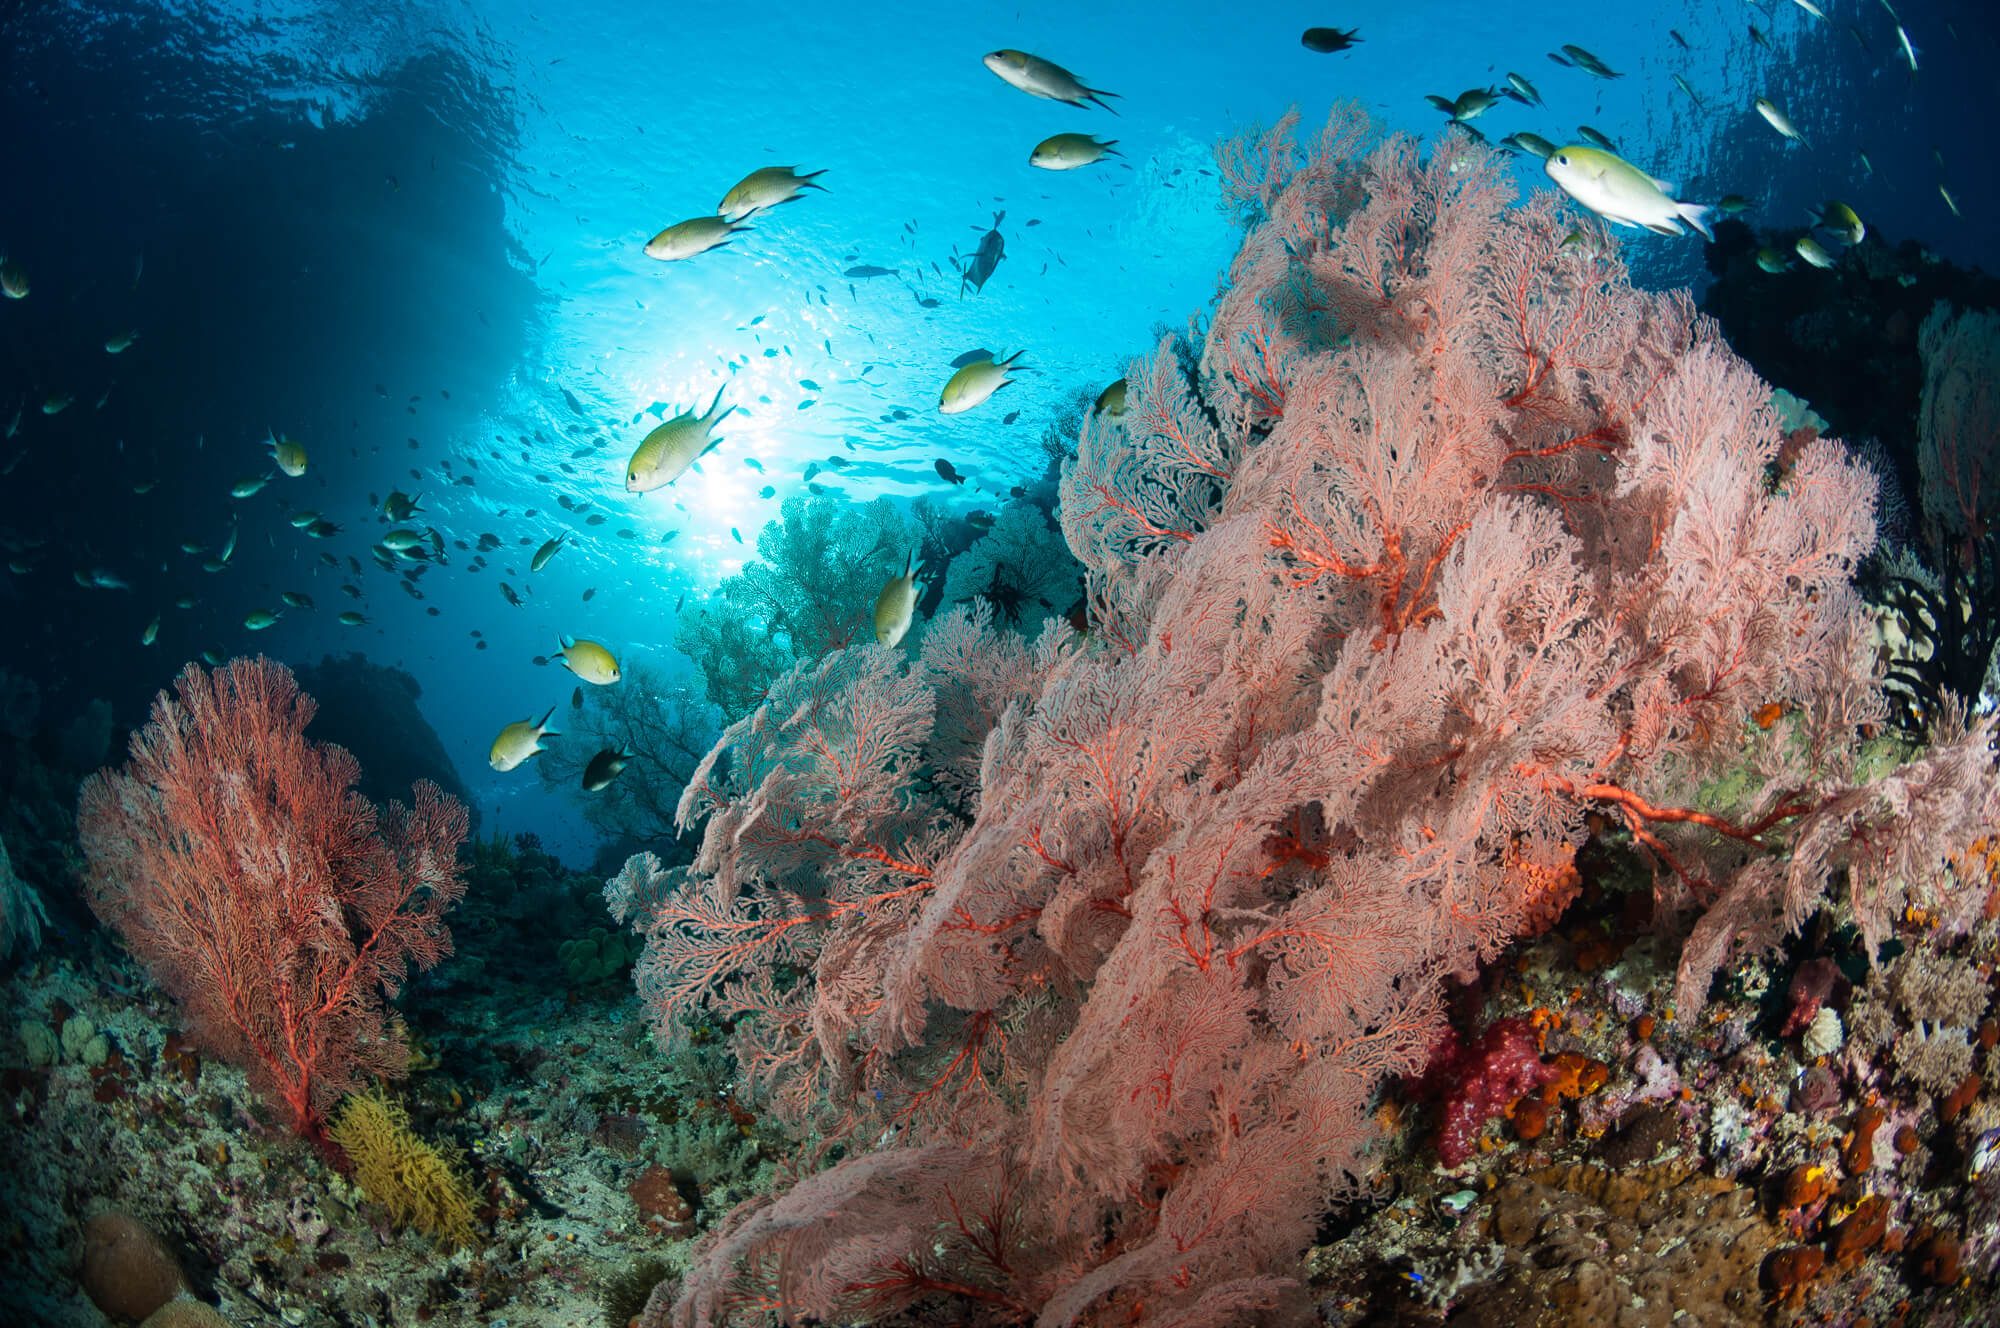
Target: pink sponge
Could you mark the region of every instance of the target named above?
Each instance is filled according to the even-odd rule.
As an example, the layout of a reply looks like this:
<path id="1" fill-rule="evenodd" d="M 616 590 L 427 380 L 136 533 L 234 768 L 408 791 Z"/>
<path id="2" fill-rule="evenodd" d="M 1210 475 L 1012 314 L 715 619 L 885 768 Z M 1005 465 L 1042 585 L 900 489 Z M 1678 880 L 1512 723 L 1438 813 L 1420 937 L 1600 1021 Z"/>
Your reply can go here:
<path id="1" fill-rule="evenodd" d="M 1436 1140 L 1437 1157 L 1448 1167 L 1455 1167 L 1472 1155 L 1483 1125 L 1525 1094 L 1548 1081 L 1552 1071 L 1542 1063 L 1533 1031 L 1525 1020 L 1510 1018 L 1495 1022 L 1473 1043 L 1464 1042 L 1455 1031 L 1447 1033 L 1433 1051 L 1429 1064 L 1415 1087 L 1417 1095 L 1441 1101 L 1441 1117 Z"/>

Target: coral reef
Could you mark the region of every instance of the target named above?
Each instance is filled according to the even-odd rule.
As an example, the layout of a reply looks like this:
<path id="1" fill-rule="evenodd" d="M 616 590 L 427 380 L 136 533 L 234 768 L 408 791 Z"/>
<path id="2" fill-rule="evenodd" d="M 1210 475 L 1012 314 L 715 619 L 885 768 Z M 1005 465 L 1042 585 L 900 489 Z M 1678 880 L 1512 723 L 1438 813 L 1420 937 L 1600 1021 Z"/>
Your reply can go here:
<path id="1" fill-rule="evenodd" d="M 325 1109 L 374 1075 L 401 1071 L 405 1048 L 387 1025 L 381 996 L 396 989 L 408 968 L 427 969 L 451 950 L 442 918 L 464 889 L 455 855 L 468 827 L 464 807 L 427 783 L 417 784 L 410 809 L 393 802 L 385 813 L 353 791 L 360 769 L 348 752 L 303 737 L 315 709 L 284 667 L 262 659 L 239 659 L 208 674 L 192 664 L 178 680 L 176 698 L 160 693 L 149 725 L 133 737 L 128 768 L 91 776 L 80 793 L 79 833 L 89 865 L 85 885 L 91 906 L 180 1003 L 193 1035 L 211 1050 L 249 1068 L 301 1132 L 318 1138 Z"/>
<path id="2" fill-rule="evenodd" d="M 1608 242 L 1568 244 L 1578 225 L 1545 196 L 1516 207 L 1495 160 L 1460 143 L 1428 157 L 1345 108 L 1303 143 L 1293 118 L 1222 153 L 1225 192 L 1256 218 L 1207 329 L 1132 366 L 1122 418 L 1091 418 L 1061 479 L 1063 534 L 1087 570 L 1088 634 L 1049 629 L 1031 646 L 962 610 L 933 622 L 917 657 L 854 645 L 781 676 L 695 773 L 680 813 L 704 838 L 685 873 L 637 858 L 613 889 L 648 939 L 635 980 L 668 1049 L 724 1027 L 757 1109 L 804 1133 L 817 1169 L 721 1218 L 680 1283 L 676 1321 L 704 1325 L 769 1306 L 846 1322 L 935 1310 L 975 1321 L 1296 1321 L 1305 1309 L 1295 1264 L 1327 1199 L 1358 1194 L 1381 1130 L 1372 1105 L 1386 1079 L 1415 1071 L 1443 1029 L 1443 978 L 1472 979 L 1516 938 L 1551 928 L 1579 889 L 1586 849 L 1644 863 L 1660 935 L 1695 918 L 1677 966 L 1673 1009 L 1687 1021 L 1837 892 L 1871 949 L 1917 908 L 1954 936 L 1977 920 L 1985 891 L 1936 867 L 2000 815 L 1987 722 L 1945 711 L 1923 748 L 1863 743 L 1884 719 L 1852 570 L 1873 544 L 1872 475 L 1829 439 L 1785 439 L 1760 383 L 1679 298 L 1633 291 Z M 1619 1109 L 1669 1099 L 1692 1073 L 1651 1048 L 1622 1094 L 1565 1051 L 1564 1084 L 1523 1117 L 1536 1145 L 1615 1127 L 1633 1155 L 1666 1146 L 1669 1131 Z M 1718 1094 L 1701 1128 L 1719 1179 L 1746 1175 L 1767 1157 L 1748 1110 Z M 1514 1054 L 1515 1087 L 1548 1073 Z"/>

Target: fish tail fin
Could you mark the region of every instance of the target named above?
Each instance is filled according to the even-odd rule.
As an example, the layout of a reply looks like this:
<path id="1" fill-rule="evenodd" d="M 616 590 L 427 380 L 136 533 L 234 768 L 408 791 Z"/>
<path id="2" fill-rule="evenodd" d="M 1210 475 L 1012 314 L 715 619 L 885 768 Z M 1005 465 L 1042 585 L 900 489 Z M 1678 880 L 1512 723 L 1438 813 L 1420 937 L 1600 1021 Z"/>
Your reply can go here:
<path id="1" fill-rule="evenodd" d="M 1005 368 L 1012 367 L 1025 353 L 1025 347 L 996 362 L 1000 367 Z"/>
<path id="2" fill-rule="evenodd" d="M 551 706 L 541 719 L 536 726 L 542 736 L 561 736 L 548 726 L 557 708 L 556 704 Z"/>
<path id="3" fill-rule="evenodd" d="M 1711 206 L 1694 203 L 1677 202 L 1675 206 L 1676 214 L 1702 234 L 1709 243 L 1715 243 L 1715 237 L 1709 223 L 1714 210 Z"/>
<path id="4" fill-rule="evenodd" d="M 717 408 L 720 404 L 726 385 L 719 386 L 710 406 L 704 413 L 701 419 L 704 424 L 712 425 L 724 418 L 735 409 L 733 405 L 717 413 Z"/>
<path id="5" fill-rule="evenodd" d="M 809 187 L 826 191 L 826 187 L 815 182 L 817 177 L 826 173 L 826 167 L 798 176 L 794 167 L 796 182 L 803 187 Z"/>
<path id="6" fill-rule="evenodd" d="M 1091 102 L 1115 115 L 1119 114 L 1116 109 L 1102 99 L 1106 97 L 1118 98 L 1120 94 L 1098 89 L 1092 89 L 1085 87 L 1084 92 L 1085 99 Z"/>
<path id="7" fill-rule="evenodd" d="M 1100 145 L 1101 150 L 1110 155 L 1124 156 L 1125 155 L 1116 151 L 1116 144 L 1121 140 L 1108 140 L 1102 142 Z"/>

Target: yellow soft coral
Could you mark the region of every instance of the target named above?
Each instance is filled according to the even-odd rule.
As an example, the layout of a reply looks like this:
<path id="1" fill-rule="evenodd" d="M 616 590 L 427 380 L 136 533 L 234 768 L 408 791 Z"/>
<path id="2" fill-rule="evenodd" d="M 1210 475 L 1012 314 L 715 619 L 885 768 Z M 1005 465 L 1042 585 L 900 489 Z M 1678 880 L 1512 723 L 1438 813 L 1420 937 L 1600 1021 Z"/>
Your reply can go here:
<path id="1" fill-rule="evenodd" d="M 370 1199 L 382 1204 L 397 1225 L 411 1225 L 454 1246 L 475 1245 L 472 1193 L 454 1158 L 415 1135 L 404 1107 L 390 1099 L 378 1088 L 347 1097 L 329 1133 L 352 1162 L 354 1179 Z"/>

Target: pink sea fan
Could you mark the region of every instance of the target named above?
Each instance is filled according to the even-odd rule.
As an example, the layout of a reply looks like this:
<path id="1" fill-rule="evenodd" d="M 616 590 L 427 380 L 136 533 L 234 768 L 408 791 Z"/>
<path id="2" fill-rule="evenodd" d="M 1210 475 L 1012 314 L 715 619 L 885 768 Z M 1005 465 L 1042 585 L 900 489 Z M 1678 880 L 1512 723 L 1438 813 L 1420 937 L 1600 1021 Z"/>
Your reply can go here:
<path id="1" fill-rule="evenodd" d="M 1912 892 L 1955 922 L 1969 906 L 1938 866 L 1994 808 L 1987 724 L 1952 726 L 1917 761 L 1865 778 L 1859 737 L 1881 714 L 1849 572 L 1871 543 L 1871 475 L 1821 439 L 1769 482 L 1780 439 L 1761 386 L 1681 297 L 1633 290 L 1607 236 L 1543 195 L 1516 207 L 1502 163 L 1468 144 L 1425 157 L 1410 140 L 1378 138 L 1351 106 L 1302 146 L 1294 122 L 1228 152 L 1229 188 L 1254 222 L 1212 321 L 1133 367 L 1126 420 L 1092 419 L 1062 480 L 1063 532 L 1085 569 L 1089 630 L 1005 642 L 977 614 L 940 622 L 918 662 L 862 644 L 793 670 L 697 771 L 680 812 L 703 840 L 691 869 L 633 892 L 649 942 L 638 981 L 668 1037 L 701 1015 L 727 1016 L 755 1093 L 802 1123 L 845 1157 L 727 1217 L 703 1247 L 675 1312 L 684 1325 L 803 1315 L 850 1322 L 932 1300 L 965 1322 L 1248 1324 L 1304 1315 L 1291 1273 L 1324 1205 L 1366 1174 L 1380 1084 L 1418 1070 L 1443 1027 L 1442 987 L 1549 920 L 1595 811 L 1652 863 L 1664 902 L 1705 913 L 1682 964 L 1680 1000 L 1696 1007 L 1718 962 L 1783 934 L 1844 869 L 1870 931 Z"/>

